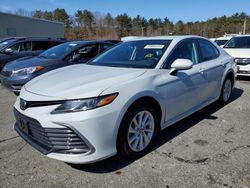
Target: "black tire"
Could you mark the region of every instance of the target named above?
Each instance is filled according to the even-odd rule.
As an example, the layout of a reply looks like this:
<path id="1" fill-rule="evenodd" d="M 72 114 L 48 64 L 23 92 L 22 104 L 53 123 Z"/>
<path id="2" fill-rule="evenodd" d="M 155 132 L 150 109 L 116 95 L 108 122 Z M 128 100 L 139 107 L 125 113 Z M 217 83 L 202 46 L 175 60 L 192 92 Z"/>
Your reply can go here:
<path id="1" fill-rule="evenodd" d="M 138 158 L 146 154 L 154 143 L 158 135 L 159 135 L 160 125 L 156 110 L 154 109 L 153 105 L 144 103 L 139 103 L 135 105 L 134 105 L 128 110 L 123 119 L 118 133 L 117 142 L 117 150 L 118 154 L 124 157 L 134 159 Z M 128 132 L 130 125 L 130 124 L 134 118 L 138 113 L 143 111 L 147 111 L 150 112 L 153 117 L 154 121 L 154 129 L 152 138 L 149 142 L 148 144 L 142 151 L 136 152 L 131 149 L 128 142 Z"/>
<path id="2" fill-rule="evenodd" d="M 233 84 L 232 80 L 228 77 L 227 76 L 223 83 L 219 99 L 219 103 L 223 104 L 227 104 L 230 100 L 232 93 Z M 226 86 L 226 83 L 227 85 L 230 81 L 230 93 L 228 97 L 225 97 L 224 90 Z"/>

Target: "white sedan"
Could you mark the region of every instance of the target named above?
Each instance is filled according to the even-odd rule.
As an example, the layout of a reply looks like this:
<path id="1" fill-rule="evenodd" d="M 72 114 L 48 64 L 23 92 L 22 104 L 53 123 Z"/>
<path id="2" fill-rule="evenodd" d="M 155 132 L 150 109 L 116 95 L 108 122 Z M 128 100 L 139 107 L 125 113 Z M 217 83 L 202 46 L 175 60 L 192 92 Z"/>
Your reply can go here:
<path id="1" fill-rule="evenodd" d="M 118 154 L 126 157 L 137 158 L 147 153 L 159 134 L 159 131 L 169 126 L 208 105 L 218 100 L 224 103 L 229 101 L 235 81 L 235 65 L 231 56 L 208 40 L 197 36 L 169 36 L 165 37 L 153 37 L 132 39 L 121 43 L 92 60 L 87 64 L 74 65 L 49 72 L 29 82 L 23 87 L 14 107 L 16 122 L 14 127 L 20 136 L 38 150 L 49 157 L 71 163 L 91 163 Z"/>
<path id="2" fill-rule="evenodd" d="M 235 58 L 235 61 L 238 67 L 237 74 L 239 76 L 250 76 L 250 35 L 241 35 L 231 39 L 224 47 L 224 50 L 230 55 Z"/>

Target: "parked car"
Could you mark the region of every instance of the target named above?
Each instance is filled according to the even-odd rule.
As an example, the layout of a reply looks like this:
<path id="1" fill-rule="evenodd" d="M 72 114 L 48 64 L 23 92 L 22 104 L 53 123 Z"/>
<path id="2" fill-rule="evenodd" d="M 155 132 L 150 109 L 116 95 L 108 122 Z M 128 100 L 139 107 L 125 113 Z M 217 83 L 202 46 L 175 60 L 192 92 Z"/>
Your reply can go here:
<path id="1" fill-rule="evenodd" d="M 226 44 L 224 48 L 226 52 L 230 55 L 235 58 L 235 61 L 238 67 L 237 75 L 240 76 L 250 76 L 250 35 L 243 35 L 232 38 L 227 44 Z"/>
<path id="2" fill-rule="evenodd" d="M 9 38 L 1 40 L 0 43 L 0 72 L 6 63 L 15 60 L 22 57 L 29 56 L 34 56 L 38 55 L 44 51 L 54 46 L 62 43 L 67 41 L 65 39 L 43 38 L 32 38 L 16 37 L 12 37 L 14 38 Z"/>
<path id="3" fill-rule="evenodd" d="M 235 36 L 239 35 L 237 34 L 226 34 L 222 37 L 217 38 L 213 41 L 216 43 L 218 43 L 216 44 L 222 48 L 223 48 L 226 43 L 232 38 Z"/>
<path id="4" fill-rule="evenodd" d="M 25 57 L 14 61 L 7 64 L 3 69 L 0 74 L 0 79 L 3 86 L 18 95 L 22 86 L 32 79 L 40 75 L 52 70 L 62 67 L 79 63 L 85 63 L 94 57 L 108 48 L 109 48 L 120 41 L 111 41 L 105 40 L 107 41 L 77 41 L 65 43 L 54 47 L 47 50 L 38 56 L 34 57 Z"/>
<path id="5" fill-rule="evenodd" d="M 158 136 L 159 131 L 218 100 L 225 104 L 229 101 L 235 81 L 235 65 L 232 57 L 228 55 L 225 51 L 205 38 L 194 36 L 166 36 L 164 37 L 152 37 L 129 40 L 119 44 L 87 63 L 58 69 L 40 76 L 30 81 L 23 87 L 14 107 L 14 112 L 16 119 L 14 127 L 18 134 L 35 148 L 49 157 L 71 163 L 88 163 L 98 161 L 116 154 L 131 158 L 137 158 L 147 153 Z"/>

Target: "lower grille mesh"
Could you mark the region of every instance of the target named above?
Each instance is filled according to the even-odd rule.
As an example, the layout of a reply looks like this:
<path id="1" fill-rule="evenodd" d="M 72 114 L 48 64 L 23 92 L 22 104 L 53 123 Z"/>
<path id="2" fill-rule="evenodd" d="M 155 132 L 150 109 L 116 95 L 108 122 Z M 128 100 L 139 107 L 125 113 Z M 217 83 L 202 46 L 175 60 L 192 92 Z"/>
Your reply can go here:
<path id="1" fill-rule="evenodd" d="M 90 150 L 86 143 L 71 129 L 67 127 L 59 128 L 43 128 L 37 120 L 28 117 L 23 115 L 20 113 L 15 109 L 14 110 L 17 122 L 16 125 L 16 129 L 24 134 L 30 139 L 41 147 L 49 152 L 52 152 L 68 154 L 76 154 L 85 153 L 89 151 Z M 27 126 L 26 131 L 25 130 L 22 126 L 19 125 L 24 124 Z"/>

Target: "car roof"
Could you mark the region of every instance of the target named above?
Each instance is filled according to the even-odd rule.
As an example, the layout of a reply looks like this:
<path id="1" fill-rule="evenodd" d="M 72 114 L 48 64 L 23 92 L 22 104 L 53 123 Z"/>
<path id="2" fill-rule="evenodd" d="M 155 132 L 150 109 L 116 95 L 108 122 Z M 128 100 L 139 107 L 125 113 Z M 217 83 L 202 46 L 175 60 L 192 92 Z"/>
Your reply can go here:
<path id="1" fill-rule="evenodd" d="M 171 35 L 167 36 L 160 36 L 144 37 L 138 37 L 130 39 L 127 40 L 173 40 L 177 39 L 181 40 L 187 38 L 203 38 L 203 37 L 195 35 Z"/>
<path id="2" fill-rule="evenodd" d="M 193 38 L 199 38 L 209 40 L 209 39 L 199 36 L 195 35 L 171 35 L 167 36 L 161 36 L 145 37 L 136 37 L 129 39 L 124 40 L 124 42 L 128 41 L 132 41 L 147 40 L 170 40 L 175 42 L 173 43 L 178 43 L 180 41 L 184 39 Z"/>

